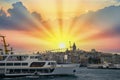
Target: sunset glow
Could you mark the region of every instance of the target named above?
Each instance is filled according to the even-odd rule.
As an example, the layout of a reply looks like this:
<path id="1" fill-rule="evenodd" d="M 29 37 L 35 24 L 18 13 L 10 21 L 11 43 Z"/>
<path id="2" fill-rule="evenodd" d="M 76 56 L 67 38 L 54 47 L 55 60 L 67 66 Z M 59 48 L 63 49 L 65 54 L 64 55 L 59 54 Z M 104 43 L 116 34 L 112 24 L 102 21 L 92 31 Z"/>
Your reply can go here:
<path id="1" fill-rule="evenodd" d="M 66 48 L 70 46 L 69 42 L 70 40 L 73 45 L 74 41 L 76 43 L 78 48 L 87 50 L 91 50 L 93 48 L 103 51 L 110 52 L 119 52 L 120 50 L 120 34 L 119 32 L 120 28 L 120 24 L 118 23 L 120 18 L 120 15 L 117 16 L 116 13 L 118 14 L 117 10 L 115 10 L 116 9 L 120 8 L 119 4 L 118 4 L 117 0 L 110 0 L 112 1 L 106 0 L 34 0 L 9 0 L 11 1 L 4 0 L 6 1 L 2 0 L 0 2 L 0 9 L 1 7 L 0 14 L 0 34 L 7 36 L 7 41 L 16 49 L 32 51 L 37 50 L 57 49 L 58 48 Z M 109 11 L 114 8 L 115 11 L 113 12 L 115 13 Z M 111 13 L 113 17 L 111 17 Z"/>
<path id="2" fill-rule="evenodd" d="M 65 43 L 60 43 L 59 46 L 61 48 L 65 48 L 66 47 Z"/>

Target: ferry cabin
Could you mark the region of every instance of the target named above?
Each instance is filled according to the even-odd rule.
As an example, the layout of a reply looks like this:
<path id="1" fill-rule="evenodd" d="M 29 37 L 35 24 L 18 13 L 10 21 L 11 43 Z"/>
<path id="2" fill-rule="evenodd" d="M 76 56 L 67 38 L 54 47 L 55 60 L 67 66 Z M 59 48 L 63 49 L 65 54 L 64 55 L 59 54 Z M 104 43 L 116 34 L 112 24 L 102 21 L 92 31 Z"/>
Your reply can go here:
<path id="1" fill-rule="evenodd" d="M 26 74 L 24 73 L 32 75 L 33 74 L 37 74 L 37 72 L 42 73 L 51 73 L 53 72 L 56 65 L 56 61 L 42 61 L 40 57 L 41 56 L 36 55 L 32 56 L 34 55 L 29 56 L 27 55 L 8 55 L 10 56 L 6 55 L 1 55 L 0 58 L 0 74 L 6 73 L 4 74 L 24 74 L 22 75 Z"/>

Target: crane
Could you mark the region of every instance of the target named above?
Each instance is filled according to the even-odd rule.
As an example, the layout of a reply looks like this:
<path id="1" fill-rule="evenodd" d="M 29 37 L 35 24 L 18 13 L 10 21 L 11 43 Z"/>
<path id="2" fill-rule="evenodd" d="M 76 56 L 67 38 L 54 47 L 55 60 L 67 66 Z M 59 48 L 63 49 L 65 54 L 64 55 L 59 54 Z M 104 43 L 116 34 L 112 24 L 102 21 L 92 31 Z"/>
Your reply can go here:
<path id="1" fill-rule="evenodd" d="M 4 49 L 5 54 L 8 54 L 8 49 L 6 48 L 10 45 L 7 45 L 5 40 L 5 36 L 0 35 L 1 39 L 2 38 Z"/>

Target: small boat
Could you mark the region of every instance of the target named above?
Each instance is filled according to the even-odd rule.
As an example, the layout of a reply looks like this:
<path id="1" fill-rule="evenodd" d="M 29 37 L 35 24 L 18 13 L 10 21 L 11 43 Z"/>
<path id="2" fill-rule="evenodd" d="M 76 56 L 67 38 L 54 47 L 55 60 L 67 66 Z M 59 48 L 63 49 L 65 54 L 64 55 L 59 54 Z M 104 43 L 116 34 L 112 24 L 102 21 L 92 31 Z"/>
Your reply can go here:
<path id="1" fill-rule="evenodd" d="M 34 54 L 30 55 L 26 54 L 23 55 L 19 54 L 8 53 L 7 46 L 5 41 L 5 37 L 4 36 L 0 36 L 1 37 L 3 38 L 4 46 L 4 50 L 5 50 L 3 54 L 3 51 L 0 55 L 0 77 L 24 77 L 22 76 L 31 77 L 45 76 L 52 75 L 75 75 L 77 71 L 78 67 L 79 69 L 79 64 L 57 64 L 57 62 L 56 61 L 42 60 L 41 61 L 41 56 L 38 54 Z"/>
<path id="2" fill-rule="evenodd" d="M 106 63 L 102 64 L 90 64 L 86 67 L 89 69 L 120 69 L 120 64 L 115 64 L 109 63 Z"/>

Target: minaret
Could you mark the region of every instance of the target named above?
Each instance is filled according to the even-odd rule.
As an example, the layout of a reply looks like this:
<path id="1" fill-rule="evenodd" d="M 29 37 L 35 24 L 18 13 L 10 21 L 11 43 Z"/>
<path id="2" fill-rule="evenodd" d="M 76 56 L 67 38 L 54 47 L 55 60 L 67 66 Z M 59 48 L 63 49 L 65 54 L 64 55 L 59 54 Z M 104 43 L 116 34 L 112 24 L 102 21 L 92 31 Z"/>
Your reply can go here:
<path id="1" fill-rule="evenodd" d="M 72 49 L 73 47 L 73 51 L 76 51 L 76 44 L 74 42 Z"/>

